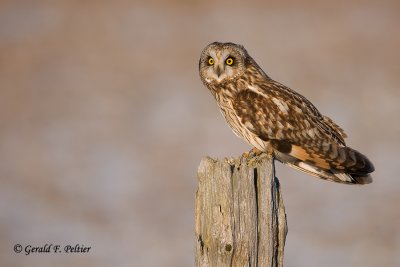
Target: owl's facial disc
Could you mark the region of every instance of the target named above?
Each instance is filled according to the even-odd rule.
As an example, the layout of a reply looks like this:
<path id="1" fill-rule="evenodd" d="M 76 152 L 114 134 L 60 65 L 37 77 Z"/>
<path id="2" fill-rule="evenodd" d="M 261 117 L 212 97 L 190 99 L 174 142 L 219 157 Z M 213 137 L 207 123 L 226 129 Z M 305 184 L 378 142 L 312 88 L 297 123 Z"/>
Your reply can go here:
<path id="1" fill-rule="evenodd" d="M 209 82 L 215 81 L 219 83 L 225 79 L 233 74 L 230 66 L 226 64 L 226 58 L 228 57 L 227 52 L 228 51 L 222 51 L 218 50 L 220 51 L 211 51 L 207 62 L 208 66 L 206 78 L 206 81 Z"/>
<path id="2" fill-rule="evenodd" d="M 228 79 L 233 79 L 239 72 L 240 67 L 237 61 L 237 55 L 233 55 L 232 52 L 227 49 L 221 48 L 223 49 L 214 49 L 210 50 L 203 64 L 202 69 L 204 79 L 208 83 L 220 83 Z"/>

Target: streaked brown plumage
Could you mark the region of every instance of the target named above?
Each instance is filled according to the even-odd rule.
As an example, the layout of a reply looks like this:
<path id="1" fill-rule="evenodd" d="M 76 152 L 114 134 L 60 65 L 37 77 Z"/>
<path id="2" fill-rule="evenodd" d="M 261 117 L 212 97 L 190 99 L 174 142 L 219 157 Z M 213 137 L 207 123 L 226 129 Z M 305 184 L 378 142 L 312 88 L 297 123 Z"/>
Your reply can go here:
<path id="1" fill-rule="evenodd" d="M 374 172 L 374 166 L 365 156 L 345 144 L 346 135 L 342 129 L 329 118 L 321 114 L 306 98 L 287 87 L 271 79 L 263 71 L 249 55 L 243 46 L 231 43 L 220 43 L 216 42 L 207 46 L 203 51 L 200 58 L 199 67 L 201 80 L 214 96 L 221 111 L 226 120 L 236 135 L 244 139 L 251 145 L 263 152 L 273 153 L 276 159 L 292 167 L 321 178 L 337 182 L 351 184 L 364 184 L 373 182 L 369 173 Z"/>

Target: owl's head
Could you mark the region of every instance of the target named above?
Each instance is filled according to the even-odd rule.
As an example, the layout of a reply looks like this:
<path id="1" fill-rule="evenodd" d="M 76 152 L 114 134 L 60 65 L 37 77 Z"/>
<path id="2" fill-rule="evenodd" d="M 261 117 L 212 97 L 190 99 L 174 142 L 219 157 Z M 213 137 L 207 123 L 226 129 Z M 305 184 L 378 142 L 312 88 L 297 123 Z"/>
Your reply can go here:
<path id="1" fill-rule="evenodd" d="M 243 46 L 232 43 L 223 43 L 215 42 L 208 45 L 202 52 L 199 63 L 199 68 L 200 76 L 203 82 L 204 83 L 213 85 L 225 83 L 225 82 L 236 79 L 244 73 L 246 60 L 249 56 Z"/>

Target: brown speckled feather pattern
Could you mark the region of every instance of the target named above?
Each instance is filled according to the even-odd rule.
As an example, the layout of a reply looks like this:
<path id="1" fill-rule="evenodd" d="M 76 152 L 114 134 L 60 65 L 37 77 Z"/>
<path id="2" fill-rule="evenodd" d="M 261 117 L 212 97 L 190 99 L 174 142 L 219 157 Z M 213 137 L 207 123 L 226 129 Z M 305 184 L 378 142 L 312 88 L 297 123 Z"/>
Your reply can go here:
<path id="1" fill-rule="evenodd" d="M 372 181 L 369 173 L 374 170 L 372 163 L 362 154 L 346 145 L 344 139 L 346 135 L 342 129 L 328 117 L 322 115 L 311 102 L 301 95 L 287 87 L 269 78 L 261 69 L 250 56 L 246 55 L 245 66 L 243 74 L 232 79 L 228 79 L 221 83 L 205 83 L 215 97 L 223 115 L 235 134 L 245 139 L 248 143 L 262 151 L 272 152 L 278 160 L 290 166 L 321 178 L 342 183 L 353 183 L 364 184 Z"/>

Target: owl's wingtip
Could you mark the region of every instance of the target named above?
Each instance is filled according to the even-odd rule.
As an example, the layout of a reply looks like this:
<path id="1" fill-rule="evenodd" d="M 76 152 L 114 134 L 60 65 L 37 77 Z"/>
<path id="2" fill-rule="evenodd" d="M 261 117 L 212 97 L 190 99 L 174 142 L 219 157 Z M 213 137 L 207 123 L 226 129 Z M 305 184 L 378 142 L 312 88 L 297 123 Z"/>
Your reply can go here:
<path id="1" fill-rule="evenodd" d="M 355 184 L 359 184 L 361 185 L 365 184 L 369 184 L 373 182 L 373 180 L 371 176 L 372 175 L 366 174 L 368 175 L 360 176 L 356 176 L 352 175 L 353 180 L 354 178 Z"/>

